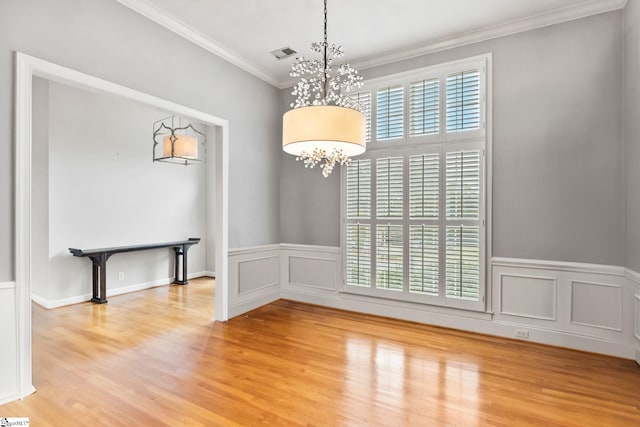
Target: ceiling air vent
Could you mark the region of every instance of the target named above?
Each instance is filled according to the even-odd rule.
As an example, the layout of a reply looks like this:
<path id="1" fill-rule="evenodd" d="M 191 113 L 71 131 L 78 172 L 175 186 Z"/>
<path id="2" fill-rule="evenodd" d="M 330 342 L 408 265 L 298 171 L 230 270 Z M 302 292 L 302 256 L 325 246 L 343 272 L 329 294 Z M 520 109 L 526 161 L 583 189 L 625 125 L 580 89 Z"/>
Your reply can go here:
<path id="1" fill-rule="evenodd" d="M 285 47 L 269 52 L 273 55 L 274 55 L 277 60 L 281 60 L 289 57 L 296 54 L 297 52 L 291 48 L 289 47 Z"/>

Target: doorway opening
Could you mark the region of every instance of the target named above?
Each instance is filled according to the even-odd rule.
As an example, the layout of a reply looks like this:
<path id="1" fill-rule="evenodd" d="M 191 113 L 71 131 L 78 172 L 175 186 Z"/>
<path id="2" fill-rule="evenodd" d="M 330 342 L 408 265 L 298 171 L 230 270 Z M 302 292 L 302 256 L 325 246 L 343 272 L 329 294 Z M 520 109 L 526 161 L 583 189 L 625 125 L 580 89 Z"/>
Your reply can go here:
<path id="1" fill-rule="evenodd" d="M 39 226 L 35 221 L 34 208 L 38 206 L 37 197 L 32 190 L 35 176 L 32 161 L 33 140 L 34 136 L 32 126 L 35 105 L 33 95 L 33 76 L 53 82 L 132 101 L 145 106 L 192 118 L 207 126 L 207 134 L 214 142 L 211 150 L 215 191 L 211 201 L 204 203 L 213 207 L 213 211 L 206 214 L 214 225 L 207 230 L 207 234 L 215 236 L 215 248 L 210 248 L 215 254 L 216 293 L 215 302 L 215 319 L 225 321 L 228 317 L 227 267 L 228 253 L 228 122 L 213 115 L 146 94 L 17 52 L 16 61 L 16 298 L 17 318 L 19 395 L 23 397 L 35 391 L 32 384 L 31 309 L 31 295 L 34 290 L 34 257 L 36 250 L 33 237 Z M 78 179 L 89 179 L 89 177 L 78 177 Z"/>

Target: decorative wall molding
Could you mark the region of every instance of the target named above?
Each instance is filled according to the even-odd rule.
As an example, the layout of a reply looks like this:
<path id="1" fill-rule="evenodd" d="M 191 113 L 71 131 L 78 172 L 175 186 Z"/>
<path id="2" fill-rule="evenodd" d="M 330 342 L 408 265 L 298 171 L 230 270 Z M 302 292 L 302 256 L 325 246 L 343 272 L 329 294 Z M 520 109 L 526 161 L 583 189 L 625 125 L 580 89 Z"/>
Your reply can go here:
<path id="1" fill-rule="evenodd" d="M 229 313 L 231 318 L 243 314 L 256 308 L 274 301 L 280 298 L 281 271 L 280 248 L 280 244 L 273 244 L 260 246 L 239 248 L 229 250 Z"/>
<path id="2" fill-rule="evenodd" d="M 249 60 L 235 53 L 214 40 L 210 38 L 172 16 L 160 10 L 150 3 L 143 0 L 116 0 L 121 4 L 144 16 L 187 40 L 212 53 L 272 85 L 278 87 L 280 82 Z"/>
<path id="3" fill-rule="evenodd" d="M 535 15 L 461 33 L 440 39 L 430 41 L 389 54 L 380 54 L 373 58 L 357 61 L 352 61 L 352 65 L 359 69 L 366 69 L 451 49 L 532 30 L 612 11 L 620 9 L 624 7 L 626 0 L 592 0 L 578 4 Z"/>
<path id="4" fill-rule="evenodd" d="M 518 284 L 514 290 L 518 293 L 519 307 L 507 307 L 505 303 L 505 298 L 500 299 L 499 313 L 505 315 L 553 321 L 557 320 L 557 281 L 555 277 L 545 277 L 521 274 L 509 274 L 503 273 L 499 275 L 499 295 L 504 296 L 507 291 L 504 278 L 511 278 L 514 283 Z M 541 302 L 536 299 L 532 300 L 532 293 L 527 291 L 522 285 L 526 285 L 540 287 L 545 282 L 551 286 L 541 296 L 548 299 L 546 300 L 548 308 L 537 314 L 530 309 L 537 304 L 539 306 Z M 538 282 L 538 285 L 533 285 L 533 282 Z M 542 300 L 542 305 L 546 302 Z"/>
<path id="5" fill-rule="evenodd" d="M 283 243 L 279 247 L 284 251 L 294 251 L 298 253 L 301 252 L 324 253 L 335 254 L 341 255 L 342 251 L 340 247 L 328 246 L 320 246 L 299 244 Z"/>
<path id="6" fill-rule="evenodd" d="M 635 271 L 630 269 L 625 269 L 625 274 L 630 283 L 636 287 L 639 293 L 640 293 L 640 273 L 636 272 Z"/>
<path id="7" fill-rule="evenodd" d="M 495 25 L 456 34 L 442 38 L 425 42 L 389 53 L 378 54 L 374 57 L 363 58 L 359 60 L 351 61 L 354 67 L 360 69 L 366 69 L 480 42 L 591 16 L 624 8 L 627 0 L 591 0 L 531 16 L 510 21 Z M 121 4 L 153 21 L 178 35 L 280 89 L 291 87 L 295 82 L 287 76 L 281 76 L 273 74 L 261 68 L 247 59 L 225 47 L 219 43 L 144 0 L 116 0 Z"/>
<path id="8" fill-rule="evenodd" d="M 573 280 L 571 282 L 572 302 L 570 322 L 573 324 L 622 332 L 623 314 L 623 285 Z M 580 287 L 585 288 L 582 297 L 591 299 L 593 306 L 584 308 L 587 317 L 591 317 L 592 321 L 580 321 L 579 316 L 585 316 L 585 313 L 580 314 L 577 309 L 579 305 L 579 299 L 577 294 Z M 587 292 L 586 288 L 591 288 Z M 605 316 L 609 316 L 608 320 Z"/>
<path id="9" fill-rule="evenodd" d="M 239 256 L 247 254 L 254 254 L 260 252 L 265 252 L 276 251 L 280 250 L 280 244 L 270 244 L 268 245 L 256 246 L 239 248 L 229 249 L 229 256 Z"/>
<path id="10" fill-rule="evenodd" d="M 0 290 L 7 289 L 15 289 L 15 282 L 0 282 Z"/>
<path id="11" fill-rule="evenodd" d="M 526 259 L 499 257 L 493 257 L 491 262 L 492 266 L 497 266 L 548 270 L 550 269 L 560 271 L 580 273 L 589 273 L 625 277 L 626 275 L 626 268 L 619 266 L 615 266 L 600 264 L 570 262 Z"/>
<path id="12" fill-rule="evenodd" d="M 281 287 L 282 291 L 289 291 L 314 294 L 334 294 L 341 289 L 342 278 L 342 261 L 341 257 L 342 252 L 339 247 L 316 246 L 293 244 L 281 244 Z"/>

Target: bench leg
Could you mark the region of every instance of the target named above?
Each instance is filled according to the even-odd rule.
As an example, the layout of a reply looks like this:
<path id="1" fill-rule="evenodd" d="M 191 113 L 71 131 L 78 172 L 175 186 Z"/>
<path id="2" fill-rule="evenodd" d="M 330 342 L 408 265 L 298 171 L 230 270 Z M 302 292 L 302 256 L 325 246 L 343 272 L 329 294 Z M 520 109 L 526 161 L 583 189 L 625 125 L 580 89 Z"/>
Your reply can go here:
<path id="1" fill-rule="evenodd" d="M 99 262 L 96 260 L 92 259 L 92 292 L 93 294 L 92 301 L 98 300 L 99 298 Z"/>
<path id="2" fill-rule="evenodd" d="M 183 284 L 189 284 L 188 279 L 187 274 L 188 276 L 187 269 L 187 256 L 188 248 L 184 246 L 183 245 L 182 254 L 182 259 L 183 257 L 182 264 L 182 278 Z"/>
<path id="3" fill-rule="evenodd" d="M 95 303 L 102 304 L 107 303 L 106 294 L 106 262 L 108 258 L 106 254 L 100 254 L 98 259 L 93 259 L 93 298 L 90 300 Z M 99 276 L 98 273 L 98 268 L 99 270 Z"/>
<path id="4" fill-rule="evenodd" d="M 174 284 L 185 285 L 189 283 L 187 279 L 187 252 L 185 246 L 179 247 L 174 247 L 175 253 L 175 273 Z M 181 276 L 179 267 L 180 257 L 182 260 L 182 272 Z"/>

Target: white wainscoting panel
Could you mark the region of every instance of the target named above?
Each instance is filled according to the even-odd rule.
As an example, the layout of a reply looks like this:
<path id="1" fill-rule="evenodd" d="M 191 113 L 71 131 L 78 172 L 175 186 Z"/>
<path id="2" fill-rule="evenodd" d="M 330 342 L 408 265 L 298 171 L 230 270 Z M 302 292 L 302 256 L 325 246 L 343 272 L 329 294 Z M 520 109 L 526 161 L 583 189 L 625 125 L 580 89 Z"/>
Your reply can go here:
<path id="1" fill-rule="evenodd" d="M 500 274 L 500 288 L 501 302 L 500 313 L 507 315 L 556 321 L 556 288 L 557 283 L 555 277 L 545 277 L 521 275 L 509 274 Z"/>
<path id="2" fill-rule="evenodd" d="M 298 286 L 306 286 L 330 290 L 336 290 L 337 278 L 337 261 L 333 259 L 316 258 L 296 256 L 289 256 L 289 283 Z"/>
<path id="3" fill-rule="evenodd" d="M 492 263 L 492 289 L 494 313 L 494 322 L 511 326 L 515 332 L 515 328 L 529 331 L 530 340 L 553 344 L 553 336 L 562 338 L 562 345 L 583 350 L 604 353 L 634 359 L 632 322 L 633 316 L 632 306 L 626 296 L 630 289 L 624 268 L 615 266 L 517 259 L 493 258 Z M 551 305 L 553 300 L 554 310 L 552 316 Z"/>
<path id="4" fill-rule="evenodd" d="M 578 263 L 500 258 L 494 258 L 488 283 L 490 299 L 486 314 L 424 304 L 410 303 L 350 294 L 342 290 L 342 256 L 340 248 L 281 244 L 281 298 L 341 309 L 407 320 L 516 339 L 516 330 L 527 333 L 530 341 L 634 359 L 637 346 L 640 350 L 640 340 L 634 339 L 634 325 L 640 330 L 640 320 L 634 324 L 634 300 L 624 267 Z M 638 309 L 635 317 L 640 319 L 640 307 Z M 636 293 L 640 296 L 640 284 Z"/>
<path id="5" fill-rule="evenodd" d="M 312 246 L 288 244 L 281 244 L 282 279 L 282 290 L 310 294 L 336 295 L 342 282 L 341 261 L 341 248 L 334 247 Z"/>
<path id="6" fill-rule="evenodd" d="M 0 382 L 0 405 L 7 402 L 17 399 L 19 396 L 18 384 L 17 345 L 16 322 L 16 294 L 15 283 L 11 282 L 2 282 L 0 285 L 0 329 L 3 340 L 0 344 L 1 348 L 0 353 L 0 378 L 9 379 L 11 377 L 12 381 L 4 381 Z"/>
<path id="7" fill-rule="evenodd" d="M 622 326 L 623 286 L 607 284 L 576 281 L 572 281 L 572 292 L 571 323 L 600 328 L 609 329 L 617 331 L 622 331 Z"/>
<path id="8" fill-rule="evenodd" d="M 279 285 L 279 254 L 269 256 L 241 261 L 238 262 L 238 296 L 246 293 L 259 290 L 265 288 Z"/>
<path id="9" fill-rule="evenodd" d="M 281 278 L 280 263 L 280 244 L 262 246 L 229 250 L 229 318 L 234 317 L 276 300 L 280 298 L 280 282 Z"/>

